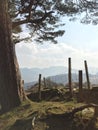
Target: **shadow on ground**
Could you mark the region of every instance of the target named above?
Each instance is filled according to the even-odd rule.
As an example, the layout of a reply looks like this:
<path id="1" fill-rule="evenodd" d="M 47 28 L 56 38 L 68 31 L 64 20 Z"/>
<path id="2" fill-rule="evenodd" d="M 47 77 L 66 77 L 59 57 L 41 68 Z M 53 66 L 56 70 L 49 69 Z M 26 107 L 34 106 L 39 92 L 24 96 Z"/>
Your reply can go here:
<path id="1" fill-rule="evenodd" d="M 35 129 L 32 129 L 32 119 L 37 112 L 30 114 L 29 116 L 24 119 L 17 120 L 15 123 L 9 130 L 94 130 L 98 130 L 98 128 L 95 128 L 95 126 L 93 118 L 89 120 L 84 120 L 84 122 L 83 124 L 83 120 L 79 120 L 74 118 L 72 119 L 68 118 L 70 117 L 65 117 L 65 114 L 60 114 L 58 115 L 54 114 L 48 115 L 38 118 L 36 117 L 34 128 Z"/>

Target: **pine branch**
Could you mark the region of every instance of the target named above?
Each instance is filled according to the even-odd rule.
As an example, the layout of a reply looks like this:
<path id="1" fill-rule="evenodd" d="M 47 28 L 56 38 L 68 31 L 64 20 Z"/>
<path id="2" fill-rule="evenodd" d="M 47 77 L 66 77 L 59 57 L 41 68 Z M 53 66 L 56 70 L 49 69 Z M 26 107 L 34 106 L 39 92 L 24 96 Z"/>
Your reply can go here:
<path id="1" fill-rule="evenodd" d="M 12 22 L 12 28 L 14 28 L 20 25 L 28 23 L 32 23 L 33 25 L 33 23 L 39 25 L 37 24 L 41 24 L 48 16 L 49 18 L 51 14 L 55 12 L 51 11 L 48 11 L 50 12 L 46 12 L 42 18 L 36 19 L 32 20 L 34 19 L 30 19 L 28 18 L 23 20 Z"/>

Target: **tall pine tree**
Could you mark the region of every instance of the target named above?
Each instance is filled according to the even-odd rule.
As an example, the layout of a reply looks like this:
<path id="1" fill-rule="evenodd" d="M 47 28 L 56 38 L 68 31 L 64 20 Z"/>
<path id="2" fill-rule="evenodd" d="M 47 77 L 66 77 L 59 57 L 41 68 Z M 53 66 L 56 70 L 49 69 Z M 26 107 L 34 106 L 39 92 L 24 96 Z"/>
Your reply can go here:
<path id="1" fill-rule="evenodd" d="M 19 105 L 23 100 L 24 96 L 23 93 L 23 89 L 21 85 L 21 78 L 19 70 L 19 66 L 18 65 L 16 56 L 15 51 L 15 47 L 12 41 L 11 35 L 12 33 L 12 25 L 11 20 L 8 13 L 8 1 L 6 0 L 1 0 L 0 9 L 0 104 L 1 108 L 0 113 L 3 113 L 10 110 L 10 109 Z"/>

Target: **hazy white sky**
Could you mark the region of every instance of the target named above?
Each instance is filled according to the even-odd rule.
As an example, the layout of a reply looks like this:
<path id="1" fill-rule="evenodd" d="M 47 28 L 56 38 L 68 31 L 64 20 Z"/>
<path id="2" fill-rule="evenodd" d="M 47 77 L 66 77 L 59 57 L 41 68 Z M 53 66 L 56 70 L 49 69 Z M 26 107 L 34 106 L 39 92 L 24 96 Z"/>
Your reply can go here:
<path id="1" fill-rule="evenodd" d="M 49 44 L 47 43 L 42 45 L 33 43 L 21 43 L 16 45 L 16 50 L 19 63 L 19 64 L 21 68 L 26 67 L 30 68 L 34 67 L 38 67 L 42 68 L 52 66 L 67 66 L 67 61 L 68 57 L 72 57 L 72 64 L 73 68 L 77 68 L 80 69 L 84 67 L 83 61 L 86 60 L 88 61 L 88 65 L 91 67 L 98 67 L 98 26 L 90 25 L 84 25 L 78 22 L 71 22 L 65 21 L 66 25 L 63 28 L 66 32 L 63 37 L 59 38 L 58 39 L 58 44 L 54 45 L 55 44 Z M 27 35 L 25 32 L 24 35 Z"/>

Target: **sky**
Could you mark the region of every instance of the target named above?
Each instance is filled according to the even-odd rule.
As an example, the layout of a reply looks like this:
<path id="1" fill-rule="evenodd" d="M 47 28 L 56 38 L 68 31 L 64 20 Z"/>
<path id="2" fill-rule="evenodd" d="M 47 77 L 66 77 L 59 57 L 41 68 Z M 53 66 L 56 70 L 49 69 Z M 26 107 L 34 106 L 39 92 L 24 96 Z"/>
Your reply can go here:
<path id="1" fill-rule="evenodd" d="M 47 42 L 44 44 L 37 44 L 33 42 L 23 43 L 25 42 L 18 43 L 16 46 L 16 52 L 18 59 L 18 61 L 21 69 L 22 68 L 26 67 L 29 68 L 46 68 L 52 66 L 68 66 L 68 58 L 71 57 L 72 59 L 72 67 L 78 69 L 82 69 L 84 66 L 84 60 L 87 60 L 88 66 L 98 68 L 98 25 L 96 26 L 90 24 L 88 25 L 81 24 L 79 21 L 73 22 L 69 22 L 66 18 L 64 22 L 67 24 L 62 28 L 66 31 L 63 37 L 58 38 L 58 44 L 50 44 Z M 22 35 L 23 36 L 27 36 L 28 34 L 29 33 L 25 31 Z"/>

